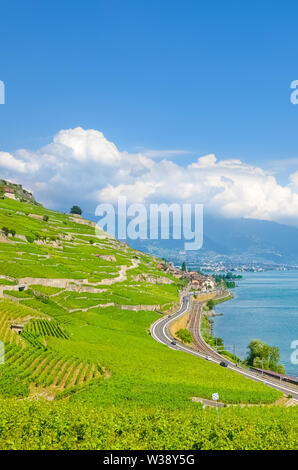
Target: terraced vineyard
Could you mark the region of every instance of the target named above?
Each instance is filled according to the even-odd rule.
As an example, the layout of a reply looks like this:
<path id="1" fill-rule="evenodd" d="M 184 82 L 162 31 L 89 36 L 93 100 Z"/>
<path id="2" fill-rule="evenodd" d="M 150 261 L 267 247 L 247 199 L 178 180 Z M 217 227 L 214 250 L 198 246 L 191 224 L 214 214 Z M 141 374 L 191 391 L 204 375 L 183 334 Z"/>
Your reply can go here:
<path id="1" fill-rule="evenodd" d="M 144 295 L 140 295 L 138 285 L 131 280 L 141 265 L 145 271 L 160 277 L 165 275 L 156 271 L 154 259 L 139 252 L 137 257 L 135 252 L 127 246 L 107 237 L 104 233 L 96 234 L 93 223 L 67 215 L 47 210 L 37 205 L 2 199 L 0 203 L 0 226 L 7 226 L 14 233 L 0 243 L 0 272 L 1 278 L 0 293 L 0 339 L 6 346 L 6 362 L 4 368 L 14 384 L 16 370 L 20 382 L 24 384 L 22 391 L 24 396 L 34 392 L 33 387 L 42 387 L 53 395 L 66 390 L 81 388 L 95 380 L 102 380 L 107 374 L 100 357 L 90 360 L 77 347 L 72 328 L 84 322 L 77 319 L 76 313 L 92 310 L 98 314 L 104 308 L 114 305 L 120 307 L 126 302 L 128 306 L 140 303 L 154 304 L 158 295 L 160 304 L 173 303 L 177 300 L 177 286 L 169 286 L 168 291 L 152 286 L 152 294 L 144 284 Z M 14 324 L 22 328 L 21 335 L 10 326 Z M 120 290 L 117 286 L 117 281 L 126 284 Z"/>
<path id="2" fill-rule="evenodd" d="M 69 340 L 69 334 L 55 320 L 43 318 L 31 318 L 40 315 L 39 311 L 6 300 L 0 302 L 0 340 L 5 343 L 5 369 L 0 369 L 0 379 L 2 371 L 7 379 L 3 381 L 1 390 L 5 397 L 8 389 L 14 389 L 16 373 L 17 379 L 24 384 L 22 397 L 30 394 L 29 385 L 46 387 L 50 393 L 57 393 L 71 388 L 84 386 L 94 380 L 105 376 L 105 372 L 99 363 L 85 361 L 73 356 L 58 354 L 47 347 L 46 337 L 54 337 L 65 340 Z M 23 324 L 23 329 L 20 335 L 10 328 L 14 324 Z M 8 381 L 9 376 L 12 382 Z"/>
<path id="3" fill-rule="evenodd" d="M 185 285 L 185 281 L 174 278 L 157 267 L 159 261 L 148 255 L 136 251 L 101 232 L 96 231 L 93 223 L 68 215 L 48 210 L 38 205 L 0 198 L 0 227 L 8 227 L 14 235 L 2 233 L 0 241 L 0 339 L 5 345 L 5 363 L 0 365 L 0 448 L 8 448 L 7 429 L 16 436 L 12 448 L 43 448 L 45 440 L 49 448 L 127 448 L 131 445 L 141 448 L 143 444 L 154 449 L 173 441 L 173 448 L 185 448 L 189 445 L 207 448 L 212 441 L 212 429 L 217 429 L 217 416 L 211 411 L 207 413 L 191 397 L 209 398 L 216 390 L 225 404 L 271 404 L 280 398 L 280 393 L 260 383 L 256 383 L 214 364 L 168 348 L 154 341 L 149 334 L 149 327 L 160 315 L 179 304 L 179 292 Z M 257 445 L 261 436 L 273 429 L 275 440 L 266 439 L 264 445 L 278 448 L 279 442 L 284 442 L 286 414 L 294 424 L 296 414 L 288 409 L 281 409 L 275 413 L 277 424 L 269 419 L 271 408 L 263 412 L 230 408 L 225 411 L 229 423 L 222 431 L 222 448 L 240 448 L 239 436 L 247 424 L 252 434 L 243 440 L 244 445 Z M 291 432 L 291 448 L 298 444 Z M 185 420 L 183 435 L 179 432 L 184 418 Z M 62 422 L 70 423 L 61 433 Z M 208 429 L 209 435 L 204 437 L 204 429 Z M 151 423 L 156 423 L 156 434 Z M 261 419 L 265 423 L 260 431 Z M 122 442 L 121 434 L 127 436 Z M 119 423 L 119 428 L 112 423 Z"/>
<path id="4" fill-rule="evenodd" d="M 39 347 L 36 344 L 32 346 L 23 347 L 12 345 L 7 346 L 5 356 L 7 370 L 13 372 L 17 371 L 18 380 L 22 382 L 27 386 L 30 384 L 36 386 L 43 386 L 50 392 L 55 393 L 70 389 L 70 388 L 83 386 L 89 383 L 93 380 L 104 376 L 104 371 L 100 365 L 95 363 L 83 361 L 81 359 L 57 354 Z M 25 386 L 25 393 L 29 389 Z"/>
<path id="5" fill-rule="evenodd" d="M 38 319 L 36 320 L 32 319 L 28 324 L 26 324 L 21 336 L 24 336 L 24 333 L 29 333 L 36 337 L 41 336 L 52 336 L 60 338 L 68 339 L 69 335 L 60 327 L 58 323 L 53 320 L 50 321 L 45 319 Z"/>
<path id="6" fill-rule="evenodd" d="M 9 323 L 9 317 L 8 313 L 3 313 L 0 317 L 0 336 L 1 340 L 5 343 L 12 344 L 19 344 L 21 341 L 19 337 L 11 330 Z"/>

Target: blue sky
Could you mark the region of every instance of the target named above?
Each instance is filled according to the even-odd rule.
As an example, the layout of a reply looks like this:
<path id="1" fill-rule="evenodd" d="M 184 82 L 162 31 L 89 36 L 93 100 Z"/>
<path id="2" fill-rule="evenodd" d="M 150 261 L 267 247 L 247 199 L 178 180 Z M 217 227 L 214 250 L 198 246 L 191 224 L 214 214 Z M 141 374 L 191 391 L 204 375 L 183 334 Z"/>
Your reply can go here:
<path id="1" fill-rule="evenodd" d="M 296 172 L 298 165 L 297 139 L 298 107 L 290 103 L 290 83 L 298 77 L 297 15 L 298 5 L 296 1 L 198 1 L 152 0 L 98 1 L 31 1 L 1 0 L 0 57 L 0 78 L 6 84 L 6 104 L 0 106 L 0 151 L 13 153 L 21 147 L 33 152 L 50 143 L 60 130 L 80 127 L 100 131 L 122 151 L 133 153 L 155 150 L 185 150 L 189 152 L 173 154 L 172 161 L 183 167 L 196 160 L 198 156 L 214 153 L 218 159 L 237 159 L 272 172 L 279 183 L 287 184 L 289 174 Z"/>
<path id="2" fill-rule="evenodd" d="M 213 152 L 223 157 L 239 157 L 252 162 L 269 159 L 297 157 L 298 107 L 291 105 L 289 98 L 291 81 L 298 78 L 297 18 L 298 4 L 293 1 L 254 1 L 250 2 L 228 1 L 125 1 L 10 1 L 1 1 L 0 60 L 0 74 L 6 85 L 6 106 L 0 107 L 1 146 L 10 151 L 20 147 L 36 148 L 46 143 L 59 129 L 80 126 L 101 130 L 121 148 L 133 151 L 138 147 L 155 148 L 186 148 L 200 154 Z"/>

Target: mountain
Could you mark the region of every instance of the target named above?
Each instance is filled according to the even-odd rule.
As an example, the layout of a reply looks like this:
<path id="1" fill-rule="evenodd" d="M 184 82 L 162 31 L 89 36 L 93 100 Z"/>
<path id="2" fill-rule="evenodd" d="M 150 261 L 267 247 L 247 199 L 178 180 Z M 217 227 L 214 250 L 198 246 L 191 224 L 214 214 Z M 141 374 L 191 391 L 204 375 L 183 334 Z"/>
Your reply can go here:
<path id="1" fill-rule="evenodd" d="M 298 265 L 298 231 L 296 227 L 279 224 L 274 222 L 252 219 L 228 219 L 205 215 L 204 220 L 203 246 L 199 251 L 184 252 L 184 240 L 138 240 L 130 242 L 133 247 L 144 250 L 157 256 L 172 260 L 179 263 L 184 259 L 191 264 L 196 264 L 207 261 L 221 261 L 233 264 L 243 264 L 252 263 L 268 265 Z"/>

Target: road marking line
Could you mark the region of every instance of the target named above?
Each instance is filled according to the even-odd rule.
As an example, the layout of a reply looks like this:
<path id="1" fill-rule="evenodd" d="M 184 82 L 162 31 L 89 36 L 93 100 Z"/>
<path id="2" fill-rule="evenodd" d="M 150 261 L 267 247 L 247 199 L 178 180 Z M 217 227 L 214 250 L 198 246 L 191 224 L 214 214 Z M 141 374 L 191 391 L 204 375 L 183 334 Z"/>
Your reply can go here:
<path id="1" fill-rule="evenodd" d="M 188 297 L 186 306 L 184 308 L 183 305 L 184 301 L 182 300 L 180 307 L 176 315 L 174 313 L 174 317 L 171 317 L 171 320 L 167 321 L 167 318 L 162 318 L 156 321 L 153 325 L 151 329 L 151 333 L 154 339 L 158 342 L 167 346 L 172 349 L 179 350 L 183 350 L 197 357 L 203 358 L 206 356 L 197 352 L 185 347 L 178 344 L 176 349 L 174 348 L 163 341 L 156 336 L 155 332 L 155 328 L 161 323 L 165 321 L 162 331 L 165 338 L 171 343 L 171 340 L 166 333 L 165 329 L 168 324 L 172 322 L 172 320 L 180 317 L 189 307 L 189 299 Z M 248 377 L 254 380 L 259 382 L 263 382 L 265 378 L 260 378 L 256 376 L 250 374 L 234 367 L 230 367 L 229 369 L 234 371 L 241 375 Z M 266 379 L 266 385 L 270 386 L 271 384 L 273 388 L 280 390 L 284 390 L 289 393 L 293 393 L 296 395 L 298 392 L 293 390 L 271 382 Z M 218 363 L 220 362 L 212 358 L 210 362 Z"/>

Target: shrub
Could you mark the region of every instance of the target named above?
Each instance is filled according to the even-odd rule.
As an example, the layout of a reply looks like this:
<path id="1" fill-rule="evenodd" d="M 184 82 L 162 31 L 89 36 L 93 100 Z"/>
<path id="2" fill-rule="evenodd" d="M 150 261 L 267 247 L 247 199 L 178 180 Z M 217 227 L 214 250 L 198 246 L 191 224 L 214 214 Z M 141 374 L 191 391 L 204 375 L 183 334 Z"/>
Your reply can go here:
<path id="1" fill-rule="evenodd" d="M 215 304 L 214 300 L 211 299 L 207 301 L 206 305 L 208 309 L 208 310 L 212 310 L 214 308 Z"/>
<path id="2" fill-rule="evenodd" d="M 176 332 L 176 335 L 182 342 L 187 343 L 191 343 L 193 340 L 192 334 L 186 329 L 180 329 L 180 330 Z"/>

